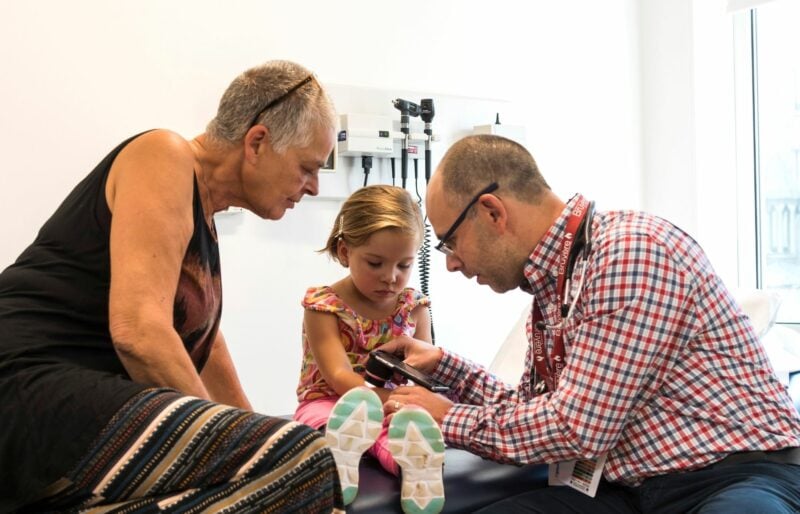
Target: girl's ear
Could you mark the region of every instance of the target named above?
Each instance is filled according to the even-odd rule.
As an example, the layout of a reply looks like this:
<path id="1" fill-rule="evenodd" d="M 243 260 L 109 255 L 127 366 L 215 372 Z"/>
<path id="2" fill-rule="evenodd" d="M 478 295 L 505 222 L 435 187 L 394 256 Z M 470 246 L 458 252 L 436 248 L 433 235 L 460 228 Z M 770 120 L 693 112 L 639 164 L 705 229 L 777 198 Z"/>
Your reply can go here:
<path id="1" fill-rule="evenodd" d="M 349 267 L 349 249 L 345 241 L 341 237 L 337 241 L 337 257 L 339 261 L 345 268 Z"/>

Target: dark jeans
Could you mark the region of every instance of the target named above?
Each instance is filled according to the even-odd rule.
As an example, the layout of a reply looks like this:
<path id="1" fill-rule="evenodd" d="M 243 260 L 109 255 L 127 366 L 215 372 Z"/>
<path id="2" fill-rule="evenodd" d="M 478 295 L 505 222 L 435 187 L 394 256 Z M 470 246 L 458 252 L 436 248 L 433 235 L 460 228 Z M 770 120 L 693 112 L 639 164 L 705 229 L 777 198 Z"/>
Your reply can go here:
<path id="1" fill-rule="evenodd" d="M 479 510 L 480 514 L 499 513 L 505 514 L 526 513 L 616 514 L 635 513 L 672 514 L 683 513 L 722 514 L 800 513 L 800 465 L 760 461 L 716 467 L 712 466 L 691 472 L 670 474 L 645 480 L 639 487 L 630 488 L 602 481 L 595 498 L 591 498 L 569 487 L 550 487 L 533 491 L 512 497 Z"/>

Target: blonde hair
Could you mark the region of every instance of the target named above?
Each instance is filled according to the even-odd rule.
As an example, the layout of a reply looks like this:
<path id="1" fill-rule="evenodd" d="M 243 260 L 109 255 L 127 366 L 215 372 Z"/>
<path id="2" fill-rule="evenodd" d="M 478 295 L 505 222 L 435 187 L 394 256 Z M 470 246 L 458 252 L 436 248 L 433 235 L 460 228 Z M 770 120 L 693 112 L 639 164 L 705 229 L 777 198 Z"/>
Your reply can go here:
<path id="1" fill-rule="evenodd" d="M 365 244 L 371 235 L 380 230 L 392 228 L 413 236 L 421 243 L 424 227 L 421 209 L 408 192 L 400 187 L 384 185 L 372 185 L 357 190 L 344 202 L 336 218 L 325 248 L 318 251 L 326 254 L 339 263 L 337 248 L 340 239 L 354 248 Z"/>

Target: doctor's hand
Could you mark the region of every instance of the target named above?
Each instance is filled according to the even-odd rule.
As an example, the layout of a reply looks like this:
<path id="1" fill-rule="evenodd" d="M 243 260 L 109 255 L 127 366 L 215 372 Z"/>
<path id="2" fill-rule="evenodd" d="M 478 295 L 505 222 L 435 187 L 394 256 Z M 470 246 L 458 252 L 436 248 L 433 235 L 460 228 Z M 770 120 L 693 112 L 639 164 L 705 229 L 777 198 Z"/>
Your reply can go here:
<path id="1" fill-rule="evenodd" d="M 402 386 L 393 390 L 384 404 L 384 413 L 388 418 L 407 405 L 415 405 L 423 408 L 428 411 L 437 423 L 441 425 L 445 416 L 454 403 L 442 395 L 432 392 L 420 386 Z"/>
<path id="2" fill-rule="evenodd" d="M 431 373 L 436 367 L 442 355 L 441 348 L 434 346 L 428 342 L 412 338 L 406 335 L 402 335 L 386 343 L 379 348 L 382 350 L 397 355 L 402 355 L 405 362 L 410 365 L 426 373 Z"/>

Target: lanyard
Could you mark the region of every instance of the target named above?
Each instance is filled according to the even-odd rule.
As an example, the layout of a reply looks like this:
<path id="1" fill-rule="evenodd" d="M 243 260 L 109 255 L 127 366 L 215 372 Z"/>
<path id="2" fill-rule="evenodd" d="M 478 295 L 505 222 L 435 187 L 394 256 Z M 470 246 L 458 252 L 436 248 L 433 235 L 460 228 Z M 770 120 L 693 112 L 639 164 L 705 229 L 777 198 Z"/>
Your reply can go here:
<path id="1" fill-rule="evenodd" d="M 562 329 L 561 326 L 552 331 L 553 337 L 553 351 L 552 362 L 548 359 L 543 330 L 537 328 L 537 324 L 544 321 L 542 310 L 534 298 L 532 322 L 530 327 L 533 346 L 533 356 L 535 371 L 543 380 L 534 386 L 536 393 L 542 393 L 546 390 L 554 391 L 561 373 L 565 365 L 565 347 Z M 588 211 L 589 201 L 580 195 L 568 217 L 566 227 L 559 254 L 557 281 L 557 303 L 561 319 L 567 314 L 561 311 L 565 294 L 565 286 L 568 276 L 573 271 L 568 264 L 570 260 L 570 256 L 579 227 L 586 217 Z M 591 219 L 586 221 L 591 224 Z"/>

